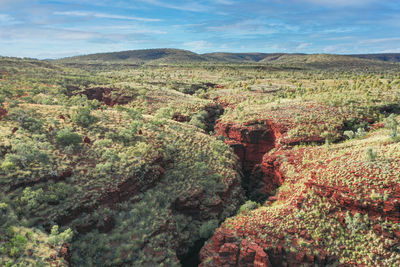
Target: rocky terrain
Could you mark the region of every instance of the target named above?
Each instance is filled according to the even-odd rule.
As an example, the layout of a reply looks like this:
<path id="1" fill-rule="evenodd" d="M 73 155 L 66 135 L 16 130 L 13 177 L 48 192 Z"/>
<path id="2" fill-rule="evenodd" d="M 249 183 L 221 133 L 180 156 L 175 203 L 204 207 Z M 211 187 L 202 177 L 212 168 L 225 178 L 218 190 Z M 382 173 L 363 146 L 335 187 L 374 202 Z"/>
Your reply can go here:
<path id="1" fill-rule="evenodd" d="M 183 58 L 201 56 L 187 51 L 161 50 L 86 56 L 54 62 L 1 57 L 0 105 L 0 265 L 11 266 L 313 266 L 398 266 L 400 262 L 399 245 L 400 235 L 399 147 L 400 81 L 398 64 L 333 55 L 270 55 L 258 54 L 214 54 L 206 56 L 222 59 L 218 64 L 175 64 Z M 150 51 L 155 62 L 114 62 L 114 56 L 147 59 Z"/>

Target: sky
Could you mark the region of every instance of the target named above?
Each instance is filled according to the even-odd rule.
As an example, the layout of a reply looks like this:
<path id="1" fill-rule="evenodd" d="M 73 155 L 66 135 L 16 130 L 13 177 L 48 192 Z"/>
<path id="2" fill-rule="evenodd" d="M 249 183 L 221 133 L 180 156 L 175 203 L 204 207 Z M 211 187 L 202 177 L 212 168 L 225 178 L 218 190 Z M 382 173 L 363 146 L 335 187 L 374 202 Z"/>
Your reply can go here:
<path id="1" fill-rule="evenodd" d="M 175 48 L 184 49 L 199 53 L 218 52 L 237 52 L 332 53 L 339 54 L 400 52 L 400 1 L 395 0 L 213 0 L 184 1 L 180 0 L 116 0 L 112 1 L 100 0 L 56 0 L 52 1 L 30 0 L 0 0 L 0 55 L 6 56 L 29 57 L 43 59 L 106 52 L 154 48 Z"/>

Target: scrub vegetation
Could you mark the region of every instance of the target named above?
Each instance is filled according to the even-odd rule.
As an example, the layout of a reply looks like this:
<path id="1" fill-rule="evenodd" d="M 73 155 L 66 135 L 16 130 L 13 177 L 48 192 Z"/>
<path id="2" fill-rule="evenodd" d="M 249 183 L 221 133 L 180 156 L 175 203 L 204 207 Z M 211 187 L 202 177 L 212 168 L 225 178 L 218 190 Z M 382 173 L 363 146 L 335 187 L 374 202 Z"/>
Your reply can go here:
<path id="1" fill-rule="evenodd" d="M 283 265 L 400 266 L 400 212 L 400 86 L 399 63 L 332 55 L 303 55 L 231 54 L 219 53 L 199 55 L 186 51 L 169 49 L 94 55 L 51 61 L 0 57 L 0 266 L 175 266 L 200 264 L 204 266 L 238 265 L 277 266 Z"/>

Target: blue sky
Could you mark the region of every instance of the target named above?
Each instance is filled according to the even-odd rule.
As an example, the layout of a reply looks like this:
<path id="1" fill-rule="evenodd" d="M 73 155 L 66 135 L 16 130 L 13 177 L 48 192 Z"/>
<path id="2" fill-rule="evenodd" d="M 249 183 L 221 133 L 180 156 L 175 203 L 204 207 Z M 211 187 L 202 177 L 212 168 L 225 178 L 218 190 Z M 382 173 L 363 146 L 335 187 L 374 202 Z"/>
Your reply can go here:
<path id="1" fill-rule="evenodd" d="M 44 58 L 54 58 L 91 53 L 151 48 L 179 48 L 201 53 L 220 51 L 231 52 L 292 52 L 315 53 L 365 53 L 400 52 L 400 0 L 257 0 L 252 1 L 238 0 L 200 0 L 196 1 L 168 0 L 136 0 L 132 1 L 118 0 L 113 1 L 65 0 L 44 1 L 38 0 L 0 0 L 0 55 L 9 56 Z"/>

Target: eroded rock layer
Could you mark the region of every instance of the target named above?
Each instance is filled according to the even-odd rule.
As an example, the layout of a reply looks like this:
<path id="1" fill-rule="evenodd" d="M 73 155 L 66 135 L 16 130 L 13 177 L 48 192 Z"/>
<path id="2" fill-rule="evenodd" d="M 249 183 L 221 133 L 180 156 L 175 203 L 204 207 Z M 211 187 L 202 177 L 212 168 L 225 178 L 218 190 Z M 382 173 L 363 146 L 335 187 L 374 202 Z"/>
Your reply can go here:
<path id="1" fill-rule="evenodd" d="M 400 261 L 400 223 L 400 193 L 399 180 L 400 152 L 398 143 L 389 142 L 383 130 L 377 130 L 366 138 L 332 145 L 292 147 L 276 145 L 276 149 L 264 154 L 259 171 L 275 180 L 274 184 L 280 185 L 275 196 L 269 198 L 264 205 L 254 210 L 244 210 L 235 217 L 226 220 L 202 250 L 200 256 L 202 261 L 201 266 L 313 266 L 317 264 L 321 266 L 334 265 L 345 266 L 371 266 L 398 265 Z M 373 145 L 376 150 L 373 155 L 365 149 Z M 233 137 L 241 135 L 230 133 Z"/>

